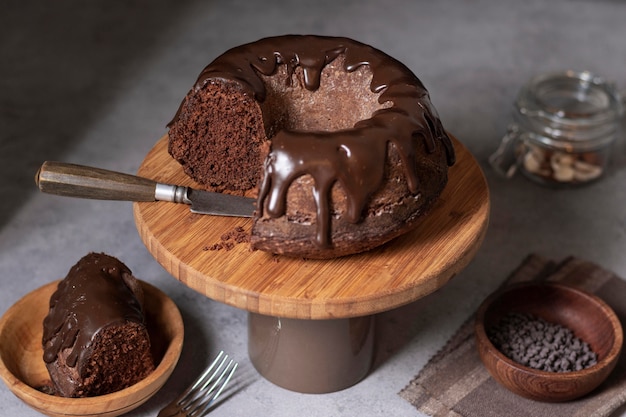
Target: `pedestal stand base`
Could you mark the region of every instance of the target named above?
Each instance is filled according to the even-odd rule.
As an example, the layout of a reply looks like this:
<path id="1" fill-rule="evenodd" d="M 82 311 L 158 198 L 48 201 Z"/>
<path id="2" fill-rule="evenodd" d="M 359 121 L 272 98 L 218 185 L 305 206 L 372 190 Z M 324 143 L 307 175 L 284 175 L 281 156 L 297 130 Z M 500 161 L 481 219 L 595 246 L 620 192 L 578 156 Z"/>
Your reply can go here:
<path id="1" fill-rule="evenodd" d="M 290 390 L 305 393 L 325 393 L 339 391 L 355 384 L 365 377 L 369 371 L 373 357 L 374 331 L 374 315 L 345 319 L 315 320 L 292 319 L 266 316 L 250 312 L 248 326 L 248 348 L 251 361 L 260 374 L 274 384 Z"/>

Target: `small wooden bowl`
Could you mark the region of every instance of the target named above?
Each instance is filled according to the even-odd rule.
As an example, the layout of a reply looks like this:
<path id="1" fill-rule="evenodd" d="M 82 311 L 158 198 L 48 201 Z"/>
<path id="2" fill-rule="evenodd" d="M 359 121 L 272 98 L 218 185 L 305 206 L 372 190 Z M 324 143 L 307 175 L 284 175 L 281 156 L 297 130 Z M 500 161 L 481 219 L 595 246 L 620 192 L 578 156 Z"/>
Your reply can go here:
<path id="1" fill-rule="evenodd" d="M 144 403 L 160 389 L 174 370 L 182 349 L 184 329 L 181 315 L 174 302 L 157 288 L 145 282 L 141 282 L 145 293 L 145 305 L 146 319 L 151 340 L 153 354 L 157 367 L 149 376 L 131 387 L 106 395 L 83 398 L 66 398 L 47 394 L 37 389 L 50 384 L 50 379 L 43 360 L 42 339 L 43 321 L 48 312 L 50 295 L 57 289 L 58 281 L 46 285 L 28 294 L 7 310 L 0 321 L 0 376 L 9 389 L 26 404 L 43 414 L 54 417 L 83 416 L 102 416 L 113 417 L 129 412 Z"/>
<path id="2" fill-rule="evenodd" d="M 578 398 L 592 391 L 602 383 L 615 367 L 621 351 L 623 340 L 623 334 L 620 322 L 613 310 L 598 297 L 566 285 L 554 283 L 524 283 L 510 286 L 495 292 L 486 299 L 478 309 L 475 324 L 475 333 L 478 350 L 482 361 L 493 378 L 512 392 L 530 399 L 548 402 L 561 402 Z M 579 371 L 559 373 L 537 370 L 520 364 L 508 358 L 497 349 L 488 338 L 486 330 L 497 324 L 503 316 L 510 312 L 528 313 L 552 323 L 560 324 L 572 330 L 575 336 L 588 343 L 598 357 L 598 364 Z"/>

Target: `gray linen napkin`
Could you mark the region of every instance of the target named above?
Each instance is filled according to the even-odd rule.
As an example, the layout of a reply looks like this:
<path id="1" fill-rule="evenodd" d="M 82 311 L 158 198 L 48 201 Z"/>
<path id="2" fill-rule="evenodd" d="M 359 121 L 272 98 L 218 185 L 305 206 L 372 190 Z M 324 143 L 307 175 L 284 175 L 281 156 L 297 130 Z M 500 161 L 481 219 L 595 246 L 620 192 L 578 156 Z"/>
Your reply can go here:
<path id="1" fill-rule="evenodd" d="M 497 383 L 483 366 L 476 349 L 473 330 L 474 320 L 473 314 L 451 338 L 440 352 L 435 355 L 422 370 L 399 394 L 423 413 L 436 417 L 487 417 L 516 416 L 533 417 L 557 416 L 578 417 L 607 417 L 626 402 L 626 354 L 622 354 L 616 368 L 605 382 L 590 394 L 580 399 L 563 403 L 544 403 L 523 398 L 512 393 Z M 626 281 L 595 264 L 581 259 L 571 257 L 558 264 L 535 254 L 528 256 L 522 263 L 507 279 L 503 285 L 531 280 L 560 282 L 575 286 L 597 295 L 613 308 L 626 330 Z"/>

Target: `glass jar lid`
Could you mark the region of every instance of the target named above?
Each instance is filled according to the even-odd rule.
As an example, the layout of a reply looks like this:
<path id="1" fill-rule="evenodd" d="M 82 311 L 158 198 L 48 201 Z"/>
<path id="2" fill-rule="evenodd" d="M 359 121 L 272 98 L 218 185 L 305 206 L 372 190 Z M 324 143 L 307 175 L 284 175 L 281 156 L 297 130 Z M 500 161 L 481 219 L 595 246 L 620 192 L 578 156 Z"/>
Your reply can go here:
<path id="1" fill-rule="evenodd" d="M 605 146 L 614 140 L 619 120 L 624 111 L 621 98 L 616 88 L 602 78 L 587 71 L 582 72 L 567 71 L 539 75 L 533 78 L 521 89 L 515 102 L 514 118 L 523 130 L 533 133 L 532 138 L 552 147 L 575 146 L 589 148 Z"/>

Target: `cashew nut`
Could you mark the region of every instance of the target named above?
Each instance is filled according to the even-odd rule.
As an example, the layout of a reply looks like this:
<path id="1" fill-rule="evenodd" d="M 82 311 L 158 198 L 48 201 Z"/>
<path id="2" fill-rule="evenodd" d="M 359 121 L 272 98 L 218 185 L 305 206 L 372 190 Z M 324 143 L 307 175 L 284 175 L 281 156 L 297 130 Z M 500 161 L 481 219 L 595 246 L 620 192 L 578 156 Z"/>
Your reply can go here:
<path id="1" fill-rule="evenodd" d="M 577 181 L 584 182 L 593 180 L 601 176 L 603 172 L 602 167 L 583 161 L 578 161 L 574 162 L 575 174 L 575 178 Z"/>

